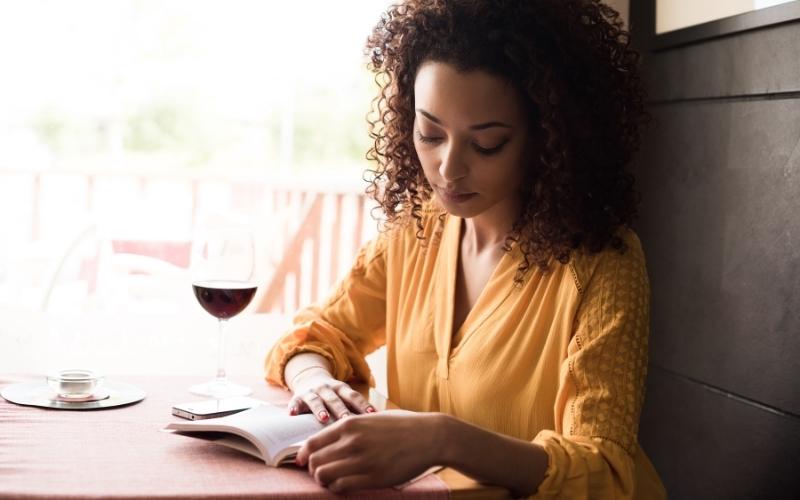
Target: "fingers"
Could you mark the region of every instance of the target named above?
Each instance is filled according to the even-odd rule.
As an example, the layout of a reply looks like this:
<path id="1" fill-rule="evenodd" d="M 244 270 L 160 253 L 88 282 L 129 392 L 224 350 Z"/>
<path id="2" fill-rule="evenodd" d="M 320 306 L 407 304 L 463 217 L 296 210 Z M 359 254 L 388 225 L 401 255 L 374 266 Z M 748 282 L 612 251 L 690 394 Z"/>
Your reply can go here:
<path id="1" fill-rule="evenodd" d="M 336 425 L 325 428 L 306 440 L 306 441 L 297 452 L 295 463 L 300 466 L 305 466 L 308 462 L 310 455 L 316 452 L 322 448 L 330 445 L 337 441 L 339 437 L 339 430 Z"/>
<path id="2" fill-rule="evenodd" d="M 297 395 L 290 401 L 289 408 L 290 414 L 295 415 L 309 411 L 314 414 L 321 423 L 328 423 L 332 417 L 336 420 L 352 415 L 350 410 L 337 392 L 327 385 L 323 385 L 315 390 L 311 389 L 301 394 Z"/>
<path id="3" fill-rule="evenodd" d="M 338 478 L 327 485 L 328 489 L 335 493 L 343 493 L 366 488 L 373 487 L 371 476 L 366 474 L 360 474 L 358 475 L 352 475 Z"/>
<path id="4" fill-rule="evenodd" d="M 337 420 L 344 417 L 351 415 L 351 412 L 345 403 L 336 391 L 334 391 L 331 387 L 326 385 L 319 388 L 317 392 L 324 402 L 325 405 Z"/>
<path id="5" fill-rule="evenodd" d="M 299 398 L 316 417 L 321 423 L 328 423 L 330 419 L 330 415 L 323 399 L 318 393 L 311 389 L 306 392 L 298 396 Z"/>
<path id="6" fill-rule="evenodd" d="M 308 413 L 311 411 L 307 404 L 299 397 L 295 396 L 290 401 L 288 404 L 288 408 L 290 415 L 298 415 L 304 413 Z"/>
<path id="7" fill-rule="evenodd" d="M 357 391 L 353 389 L 347 384 L 342 384 L 335 387 L 334 389 L 341 399 L 347 403 L 347 405 L 357 413 L 372 413 L 377 410 Z"/>
<path id="8" fill-rule="evenodd" d="M 337 439 L 337 442 L 323 445 L 315 444 L 307 448 L 307 462 L 309 474 L 316 478 L 322 484 L 326 484 L 336 478 L 329 475 L 325 476 L 323 482 L 317 474 L 320 468 L 326 469 L 330 464 L 339 462 L 339 461 L 353 458 L 353 451 L 346 445 Z M 349 469 L 345 471 L 340 471 L 340 475 L 349 471 Z"/>
<path id="9" fill-rule="evenodd" d="M 327 487 L 333 492 L 338 493 L 373 487 L 388 486 L 402 481 L 405 473 L 394 470 L 396 459 L 390 452 L 387 456 L 386 449 L 374 440 L 367 431 L 370 423 L 374 424 L 378 416 L 360 416 L 345 419 L 325 428 L 307 440 L 298 452 L 295 463 L 300 466 L 308 465 L 308 471 L 317 483 Z"/>
<path id="10" fill-rule="evenodd" d="M 358 464 L 355 460 L 351 460 L 346 457 L 344 459 L 327 463 L 316 468 L 312 475 L 315 481 L 323 486 L 326 486 L 333 491 L 338 491 L 333 488 L 340 488 L 339 492 L 348 488 L 353 489 L 358 488 L 360 483 L 362 488 L 370 484 L 375 482 L 375 478 L 365 472 L 363 464 Z M 354 482 L 353 479 L 361 476 L 368 481 L 365 482 Z"/>
<path id="11" fill-rule="evenodd" d="M 352 414 L 373 413 L 377 410 L 358 392 L 345 383 L 336 384 L 322 384 L 295 394 L 288 405 L 289 413 L 293 415 L 309 412 L 313 413 L 321 423 L 327 423 L 331 417 L 337 420 Z"/>

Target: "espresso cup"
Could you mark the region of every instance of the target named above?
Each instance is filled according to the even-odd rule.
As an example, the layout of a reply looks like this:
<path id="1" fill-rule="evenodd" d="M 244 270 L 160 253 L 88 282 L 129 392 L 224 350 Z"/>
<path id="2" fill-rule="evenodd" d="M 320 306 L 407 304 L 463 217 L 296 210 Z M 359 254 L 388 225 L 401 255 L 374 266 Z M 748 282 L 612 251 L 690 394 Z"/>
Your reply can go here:
<path id="1" fill-rule="evenodd" d="M 104 377 L 97 372 L 92 370 L 82 369 L 64 369 L 47 376 L 47 381 L 49 386 L 60 398 L 69 399 L 83 399 L 91 397 L 103 385 Z"/>

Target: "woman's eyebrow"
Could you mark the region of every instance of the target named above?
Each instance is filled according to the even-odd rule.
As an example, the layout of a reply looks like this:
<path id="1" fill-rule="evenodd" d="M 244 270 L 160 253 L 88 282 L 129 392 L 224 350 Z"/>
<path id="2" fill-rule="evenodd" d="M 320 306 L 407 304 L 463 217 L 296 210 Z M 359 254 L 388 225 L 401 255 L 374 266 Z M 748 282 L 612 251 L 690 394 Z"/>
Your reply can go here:
<path id="1" fill-rule="evenodd" d="M 469 126 L 470 130 L 482 130 L 495 127 L 512 128 L 512 126 L 508 124 L 502 122 L 494 121 L 489 122 L 481 123 Z M 436 117 L 423 109 L 417 108 L 416 111 L 424 116 L 428 119 L 440 125 L 444 125 L 441 120 Z"/>

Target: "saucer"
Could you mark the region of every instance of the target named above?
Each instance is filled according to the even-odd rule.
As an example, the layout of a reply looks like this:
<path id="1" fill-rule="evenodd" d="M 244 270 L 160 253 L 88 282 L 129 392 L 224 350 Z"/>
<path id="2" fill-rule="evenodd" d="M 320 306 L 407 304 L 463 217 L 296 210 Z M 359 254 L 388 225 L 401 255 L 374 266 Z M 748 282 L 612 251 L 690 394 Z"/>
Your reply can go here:
<path id="1" fill-rule="evenodd" d="M 144 391 L 132 385 L 114 382 L 107 382 L 92 395 L 86 398 L 67 398 L 56 395 L 44 380 L 39 382 L 27 382 L 14 384 L 4 387 L 0 392 L 0 396 L 12 403 L 21 405 L 66 410 L 91 410 L 118 407 L 136 403 L 144 399 L 146 395 Z"/>
<path id="2" fill-rule="evenodd" d="M 51 400 L 67 403 L 77 403 L 98 401 L 106 399 L 110 397 L 110 394 L 107 388 L 101 387 L 92 394 L 82 396 L 74 397 L 53 394 L 51 390 Z"/>

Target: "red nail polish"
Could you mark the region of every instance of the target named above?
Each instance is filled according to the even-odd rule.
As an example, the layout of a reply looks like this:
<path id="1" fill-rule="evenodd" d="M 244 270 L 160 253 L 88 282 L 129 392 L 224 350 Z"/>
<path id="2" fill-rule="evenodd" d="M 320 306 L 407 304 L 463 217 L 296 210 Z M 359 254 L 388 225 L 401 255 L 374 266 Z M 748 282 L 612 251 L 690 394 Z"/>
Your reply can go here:
<path id="1" fill-rule="evenodd" d="M 329 416 L 327 412 L 323 411 L 321 413 L 320 411 L 319 417 L 323 422 L 327 422 L 329 420 Z"/>
<path id="2" fill-rule="evenodd" d="M 367 414 L 368 413 L 372 413 L 376 412 L 376 409 L 374 407 L 370 406 L 369 405 L 366 409 Z"/>
<path id="3" fill-rule="evenodd" d="M 290 415 L 297 415 L 297 407 L 292 406 L 289 410 Z"/>

